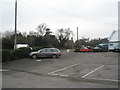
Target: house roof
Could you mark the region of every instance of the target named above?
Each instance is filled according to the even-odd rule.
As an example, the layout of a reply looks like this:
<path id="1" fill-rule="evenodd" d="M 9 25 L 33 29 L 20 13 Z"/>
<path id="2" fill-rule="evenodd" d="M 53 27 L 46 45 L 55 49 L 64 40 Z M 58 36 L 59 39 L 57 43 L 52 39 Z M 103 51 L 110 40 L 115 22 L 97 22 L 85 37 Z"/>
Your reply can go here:
<path id="1" fill-rule="evenodd" d="M 118 31 L 113 31 L 109 38 L 109 41 L 120 41 L 120 30 L 116 30 Z"/>

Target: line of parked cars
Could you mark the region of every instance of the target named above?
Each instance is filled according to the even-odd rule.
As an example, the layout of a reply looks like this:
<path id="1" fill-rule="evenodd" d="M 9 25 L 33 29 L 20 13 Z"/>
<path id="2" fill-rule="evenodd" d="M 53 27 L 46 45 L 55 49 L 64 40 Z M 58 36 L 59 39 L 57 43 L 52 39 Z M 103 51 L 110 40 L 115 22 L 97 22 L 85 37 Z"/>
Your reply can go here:
<path id="1" fill-rule="evenodd" d="M 55 48 L 45 48 L 41 49 L 37 51 L 32 52 L 28 55 L 32 58 L 35 59 L 39 57 L 48 57 L 57 58 L 61 56 L 61 53 L 59 49 Z M 80 48 L 75 49 L 75 52 L 105 52 L 109 51 L 108 48 L 108 44 L 100 44 L 95 47 L 87 46 L 82 45 Z M 120 51 L 120 47 L 119 49 L 120 46 L 119 46 L 117 47 L 113 50 L 119 52 Z"/>
<path id="2" fill-rule="evenodd" d="M 55 48 L 43 48 L 37 51 L 32 52 L 28 55 L 32 58 L 35 59 L 41 57 L 48 57 L 57 58 L 62 55 L 61 54 L 61 53 L 59 49 Z M 99 44 L 98 46 L 94 47 L 94 48 L 90 46 L 84 46 L 83 44 L 81 48 L 78 48 L 74 51 L 77 52 L 97 52 L 108 51 L 108 45 L 106 44 Z"/>
<path id="3" fill-rule="evenodd" d="M 75 52 L 107 52 L 108 50 L 108 44 L 100 44 L 95 47 L 87 46 L 82 45 L 80 48 L 75 49 Z"/>

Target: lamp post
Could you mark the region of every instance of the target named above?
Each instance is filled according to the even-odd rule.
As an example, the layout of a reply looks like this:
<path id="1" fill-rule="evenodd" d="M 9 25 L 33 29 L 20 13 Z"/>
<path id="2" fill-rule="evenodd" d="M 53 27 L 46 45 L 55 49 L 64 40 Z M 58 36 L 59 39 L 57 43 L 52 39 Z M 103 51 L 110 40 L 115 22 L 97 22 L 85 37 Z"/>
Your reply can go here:
<path id="1" fill-rule="evenodd" d="M 77 42 L 78 40 L 78 26 L 77 28 Z"/>
<path id="2" fill-rule="evenodd" d="M 14 49 L 16 49 L 17 37 L 17 0 L 15 2 L 15 32 L 14 45 Z"/>

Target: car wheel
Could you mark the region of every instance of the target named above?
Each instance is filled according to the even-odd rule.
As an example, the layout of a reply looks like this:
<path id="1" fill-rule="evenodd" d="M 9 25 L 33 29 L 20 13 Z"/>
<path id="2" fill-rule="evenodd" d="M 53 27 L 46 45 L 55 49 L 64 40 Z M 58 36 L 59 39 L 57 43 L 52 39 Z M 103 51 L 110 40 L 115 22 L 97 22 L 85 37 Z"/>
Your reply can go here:
<path id="1" fill-rule="evenodd" d="M 53 58 L 57 58 L 57 55 L 52 55 Z"/>
<path id="2" fill-rule="evenodd" d="M 37 55 L 32 55 L 32 59 L 36 59 L 37 57 Z"/>

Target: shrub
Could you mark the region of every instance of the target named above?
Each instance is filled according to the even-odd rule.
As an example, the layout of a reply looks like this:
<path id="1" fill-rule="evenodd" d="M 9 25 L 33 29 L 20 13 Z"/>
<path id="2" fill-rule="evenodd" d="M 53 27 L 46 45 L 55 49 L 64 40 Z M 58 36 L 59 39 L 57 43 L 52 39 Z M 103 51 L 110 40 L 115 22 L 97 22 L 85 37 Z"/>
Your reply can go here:
<path id="1" fill-rule="evenodd" d="M 10 59 L 11 54 L 10 51 L 11 50 L 6 49 L 2 50 L 2 62 L 5 62 L 10 61 L 11 57 Z"/>
<path id="2" fill-rule="evenodd" d="M 10 50 L 6 49 L 2 50 L 2 62 L 12 61 L 13 60 L 25 58 L 29 57 L 29 52 L 30 54 L 31 50 L 32 49 L 28 48 L 24 47 L 26 48 L 21 48 L 14 50 Z"/>
<path id="3" fill-rule="evenodd" d="M 30 52 L 31 52 L 31 49 L 26 47 L 22 47 L 24 48 L 20 48 L 13 51 L 12 51 L 11 55 L 12 53 L 12 59 L 16 59 L 14 60 L 24 58 L 28 57 Z"/>
<path id="4" fill-rule="evenodd" d="M 36 51 L 42 48 L 43 47 L 41 47 L 35 46 L 37 47 L 34 47 L 33 46 L 32 51 Z"/>

